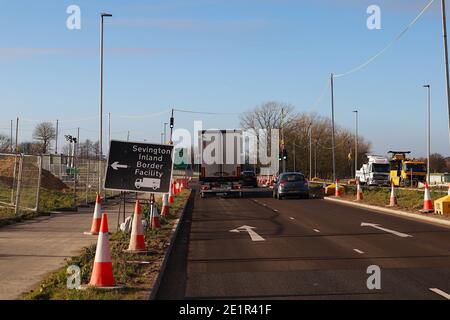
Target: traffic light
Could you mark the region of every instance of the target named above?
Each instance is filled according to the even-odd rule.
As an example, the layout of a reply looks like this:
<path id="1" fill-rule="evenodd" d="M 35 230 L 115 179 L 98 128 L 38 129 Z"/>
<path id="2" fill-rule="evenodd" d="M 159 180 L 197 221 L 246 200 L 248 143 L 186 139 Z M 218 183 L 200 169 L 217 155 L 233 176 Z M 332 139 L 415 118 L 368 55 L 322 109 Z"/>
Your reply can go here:
<path id="1" fill-rule="evenodd" d="M 287 161 L 288 157 L 288 153 L 287 149 L 283 149 L 282 156 L 283 156 L 283 160 L 286 161 Z"/>
<path id="2" fill-rule="evenodd" d="M 283 152 L 279 151 L 279 161 L 283 160 L 282 159 L 282 153 Z"/>
<path id="3" fill-rule="evenodd" d="M 170 128 L 172 128 L 173 130 L 174 126 L 174 117 L 171 117 L 170 120 Z"/>

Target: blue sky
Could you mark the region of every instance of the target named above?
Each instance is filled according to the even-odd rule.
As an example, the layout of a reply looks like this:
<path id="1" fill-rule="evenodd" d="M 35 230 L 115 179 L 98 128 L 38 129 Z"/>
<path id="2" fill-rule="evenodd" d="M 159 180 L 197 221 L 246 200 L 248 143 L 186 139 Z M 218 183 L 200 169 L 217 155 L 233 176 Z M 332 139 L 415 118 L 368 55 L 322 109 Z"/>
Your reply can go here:
<path id="1" fill-rule="evenodd" d="M 128 118 L 123 116 L 156 114 L 172 108 L 231 113 L 219 116 L 177 114 L 177 126 L 192 129 L 194 120 L 203 120 L 206 128 L 235 128 L 239 126 L 238 113 L 270 100 L 292 103 L 298 112 L 315 111 L 326 116 L 330 115 L 329 93 L 314 109 L 314 103 L 322 91 L 329 74 L 344 72 L 365 61 L 392 40 L 418 13 L 429 0 L 304 0 L 171 0 L 157 1 L 81 0 L 9 1 L 1 0 L 0 20 L 0 102 L 1 108 L 0 131 L 8 135 L 10 120 L 21 117 L 20 140 L 30 140 L 36 120 L 61 121 L 61 136 L 69 133 L 76 134 L 76 128 L 81 126 L 81 139 L 97 139 L 97 130 L 99 62 L 98 56 L 99 34 L 99 12 L 108 11 L 115 16 L 105 21 L 105 67 L 104 112 L 112 114 L 112 138 L 125 139 L 129 129 L 133 140 L 143 140 L 159 142 L 163 124 L 170 117 L 168 113 L 142 118 Z M 395 46 L 366 68 L 349 76 L 335 80 L 336 121 L 339 125 L 354 129 L 353 109 L 358 108 L 360 112 L 360 134 L 373 143 L 373 152 L 383 154 L 392 149 L 409 149 L 418 157 L 426 154 L 426 92 L 422 85 L 428 82 L 432 87 L 432 151 L 450 155 L 449 149 L 440 10 L 440 1 L 435 1 L 429 11 Z M 367 7 L 372 4 L 380 5 L 382 15 L 382 30 L 370 30 L 366 28 Z M 73 4 L 81 6 L 81 30 L 66 29 L 66 8 Z"/>

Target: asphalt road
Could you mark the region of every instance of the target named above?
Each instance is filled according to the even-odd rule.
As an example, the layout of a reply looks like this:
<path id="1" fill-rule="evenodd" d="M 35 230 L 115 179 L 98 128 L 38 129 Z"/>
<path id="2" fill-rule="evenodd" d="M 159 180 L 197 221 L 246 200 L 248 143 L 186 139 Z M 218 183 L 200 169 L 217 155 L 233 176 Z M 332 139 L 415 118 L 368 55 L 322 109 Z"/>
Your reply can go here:
<path id="1" fill-rule="evenodd" d="M 303 200 L 277 200 L 270 198 L 259 198 L 230 199 L 214 198 L 200 199 L 197 195 L 192 212 L 187 215 L 159 291 L 157 299 L 412 299 L 446 299 L 445 294 L 450 294 L 450 229 L 425 223 L 317 199 Z M 380 289 L 369 290 L 366 280 L 372 275 L 367 273 L 367 268 L 373 265 L 380 266 Z M 256 234 L 253 241 L 248 231 L 229 232 L 241 226 L 251 226 Z M 362 223 L 377 224 L 388 231 L 371 226 L 361 226 Z"/>

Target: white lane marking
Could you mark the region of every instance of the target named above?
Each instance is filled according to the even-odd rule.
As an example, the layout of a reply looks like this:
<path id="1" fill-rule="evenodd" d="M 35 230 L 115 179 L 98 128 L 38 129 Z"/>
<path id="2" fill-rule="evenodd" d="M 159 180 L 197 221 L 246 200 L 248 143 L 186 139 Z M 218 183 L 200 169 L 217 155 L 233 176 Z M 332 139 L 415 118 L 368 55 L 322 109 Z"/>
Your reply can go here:
<path id="1" fill-rule="evenodd" d="M 445 292 L 439 289 L 435 288 L 431 288 L 428 290 L 430 290 L 435 293 L 447 299 L 448 300 L 450 300 L 450 294 L 448 294 Z"/>
<path id="2" fill-rule="evenodd" d="M 353 249 L 354 251 L 360 254 L 364 254 L 364 252 L 358 249 Z"/>
<path id="3" fill-rule="evenodd" d="M 380 230 L 396 235 L 400 237 L 406 238 L 407 237 L 412 237 L 412 236 L 407 234 L 392 230 L 385 228 L 379 226 L 381 225 L 370 223 L 363 223 L 365 222 L 361 223 L 361 226 L 366 226 L 375 228 L 379 230 Z"/>
<path id="4" fill-rule="evenodd" d="M 272 210 L 275 212 L 280 212 L 276 209 Z"/>
<path id="5" fill-rule="evenodd" d="M 291 217 L 290 218 L 291 220 L 295 220 L 295 218 Z"/>
<path id="6" fill-rule="evenodd" d="M 320 233 L 321 231 L 317 229 L 313 229 L 315 232 Z"/>
<path id="7" fill-rule="evenodd" d="M 246 232 L 248 232 L 249 236 L 250 236 L 252 241 L 265 241 L 265 239 L 255 232 L 253 229 L 256 229 L 256 227 L 249 226 L 243 225 L 245 226 L 242 226 L 232 230 L 229 230 L 229 232 L 240 233 L 241 231 Z"/>

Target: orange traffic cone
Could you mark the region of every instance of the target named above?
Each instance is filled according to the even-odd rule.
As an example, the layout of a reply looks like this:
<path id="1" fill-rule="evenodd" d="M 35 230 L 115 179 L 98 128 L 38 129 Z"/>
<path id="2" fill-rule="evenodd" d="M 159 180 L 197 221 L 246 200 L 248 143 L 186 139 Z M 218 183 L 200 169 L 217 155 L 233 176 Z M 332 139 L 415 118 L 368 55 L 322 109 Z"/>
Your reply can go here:
<path id="1" fill-rule="evenodd" d="M 424 205 L 422 210 L 419 210 L 423 213 L 429 213 L 434 211 L 433 206 L 433 205 L 429 189 L 428 182 L 425 183 L 424 198 Z"/>
<path id="2" fill-rule="evenodd" d="M 101 198 L 99 194 L 97 193 L 96 197 L 96 201 L 94 211 L 92 223 L 90 232 L 86 232 L 83 234 L 92 235 L 98 235 L 99 233 L 101 222 L 102 217 L 101 210 Z"/>
<path id="3" fill-rule="evenodd" d="M 391 189 L 390 202 L 389 206 L 392 207 L 397 206 L 397 199 L 395 191 L 394 183 L 392 181 L 391 185 Z"/>
<path id="4" fill-rule="evenodd" d="M 173 188 L 173 184 L 172 184 L 170 189 L 169 190 L 169 204 L 173 204 L 174 202 Z"/>
<path id="5" fill-rule="evenodd" d="M 152 229 L 157 229 L 161 228 L 160 221 L 160 216 L 156 205 L 154 203 L 151 208 L 152 208 L 151 215 L 151 225 Z"/>
<path id="6" fill-rule="evenodd" d="M 357 183 L 357 188 L 356 201 L 362 201 L 363 199 L 363 194 L 362 189 L 358 178 Z"/>
<path id="7" fill-rule="evenodd" d="M 144 232 L 142 222 L 141 210 L 141 206 L 139 200 L 137 200 L 135 205 L 135 209 L 134 214 L 132 225 L 132 229 L 129 246 L 127 251 L 135 252 L 146 251 Z"/>
<path id="8" fill-rule="evenodd" d="M 161 215 L 164 217 L 169 215 L 170 213 L 169 199 L 169 195 L 168 194 L 164 194 L 162 198 L 162 210 Z"/>
<path id="9" fill-rule="evenodd" d="M 341 192 L 339 188 L 339 179 L 336 179 L 335 188 L 335 196 L 337 197 L 341 197 Z"/>
<path id="10" fill-rule="evenodd" d="M 109 236 L 107 214 L 103 213 L 101 221 L 100 231 L 99 233 L 94 264 L 89 286 L 100 287 L 111 287 L 115 286 L 115 283 L 113 275 L 112 268 L 111 254 L 109 244 Z"/>

